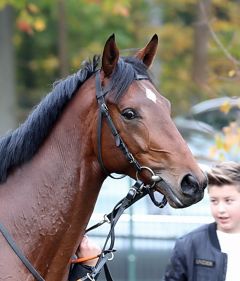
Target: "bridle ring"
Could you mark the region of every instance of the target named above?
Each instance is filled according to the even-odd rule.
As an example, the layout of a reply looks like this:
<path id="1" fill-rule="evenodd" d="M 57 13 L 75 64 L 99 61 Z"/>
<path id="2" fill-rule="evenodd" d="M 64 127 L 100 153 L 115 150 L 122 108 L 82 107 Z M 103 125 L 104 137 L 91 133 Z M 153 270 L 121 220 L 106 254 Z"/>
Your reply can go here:
<path id="1" fill-rule="evenodd" d="M 154 178 L 158 177 L 151 168 L 150 168 L 146 166 L 142 166 L 141 165 L 140 170 L 137 170 L 136 175 L 136 179 L 139 180 L 140 180 L 139 177 L 139 173 L 143 171 L 141 170 L 145 170 L 144 169 L 151 173 L 151 177 L 152 181 L 153 181 L 152 185 L 150 185 L 150 188 L 153 188 L 155 186 L 156 182 L 160 180 L 160 178 L 159 176 L 159 180 L 153 180 Z"/>

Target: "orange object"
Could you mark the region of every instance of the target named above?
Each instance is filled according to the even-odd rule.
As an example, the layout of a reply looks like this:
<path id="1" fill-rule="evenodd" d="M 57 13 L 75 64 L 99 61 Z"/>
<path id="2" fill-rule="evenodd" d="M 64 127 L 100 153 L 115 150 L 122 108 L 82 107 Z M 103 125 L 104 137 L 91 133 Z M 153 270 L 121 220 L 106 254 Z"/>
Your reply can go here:
<path id="1" fill-rule="evenodd" d="M 74 264 L 77 263 L 81 263 L 87 261 L 92 260 L 99 257 L 101 255 L 94 255 L 96 256 L 84 257 L 70 260 L 72 261 L 70 262 Z"/>

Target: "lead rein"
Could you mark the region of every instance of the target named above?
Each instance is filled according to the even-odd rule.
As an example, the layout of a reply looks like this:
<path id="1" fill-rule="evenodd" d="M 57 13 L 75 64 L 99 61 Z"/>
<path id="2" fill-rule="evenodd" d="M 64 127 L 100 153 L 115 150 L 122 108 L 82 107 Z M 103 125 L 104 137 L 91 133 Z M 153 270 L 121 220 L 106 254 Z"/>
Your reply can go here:
<path id="1" fill-rule="evenodd" d="M 104 219 L 100 222 L 94 225 L 87 229 L 85 233 L 86 233 L 100 226 L 106 222 L 110 223 L 110 229 L 102 250 L 101 254 L 94 257 L 89 257 L 77 259 L 70 261 L 73 263 L 77 263 L 86 261 L 95 258 L 100 257 L 95 267 L 92 272 L 88 274 L 88 279 L 95 280 L 95 277 L 99 274 L 103 267 L 106 268 L 107 266 L 106 262 L 113 259 L 113 254 L 116 250 L 114 248 L 115 238 L 115 234 L 114 229 L 119 219 L 126 209 L 139 200 L 148 194 L 153 202 L 157 207 L 161 208 L 165 206 L 167 202 L 165 196 L 160 203 L 159 203 L 152 199 L 152 194 L 153 192 L 151 186 L 145 185 L 139 178 L 129 190 L 126 196 L 116 204 L 111 213 L 104 215 Z M 107 243 L 111 237 L 109 248 L 106 250 Z M 111 276 L 106 279 L 108 280 L 112 280 Z M 110 273 L 108 271 L 108 276 Z"/>

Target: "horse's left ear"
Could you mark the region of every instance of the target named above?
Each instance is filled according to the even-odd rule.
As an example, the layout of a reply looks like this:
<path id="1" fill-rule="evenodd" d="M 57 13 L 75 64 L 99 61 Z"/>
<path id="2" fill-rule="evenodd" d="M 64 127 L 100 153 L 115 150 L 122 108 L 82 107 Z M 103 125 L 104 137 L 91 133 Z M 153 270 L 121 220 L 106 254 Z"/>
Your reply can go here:
<path id="1" fill-rule="evenodd" d="M 115 68 L 119 58 L 119 51 L 115 42 L 115 36 L 113 33 L 108 39 L 105 44 L 102 57 L 102 69 L 105 75 L 105 77 L 109 77 L 112 73 L 114 69 Z"/>
<path id="2" fill-rule="evenodd" d="M 157 34 L 155 34 L 146 46 L 138 51 L 135 55 L 138 59 L 142 60 L 143 62 L 147 67 L 148 68 L 150 67 L 156 54 L 158 43 L 158 38 Z"/>

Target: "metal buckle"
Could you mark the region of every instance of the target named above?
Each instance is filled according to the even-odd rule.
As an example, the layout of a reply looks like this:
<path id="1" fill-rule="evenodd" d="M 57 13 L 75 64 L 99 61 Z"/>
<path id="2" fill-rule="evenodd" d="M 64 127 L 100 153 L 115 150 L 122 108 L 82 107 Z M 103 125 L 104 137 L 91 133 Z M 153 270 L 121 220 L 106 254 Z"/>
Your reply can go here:
<path id="1" fill-rule="evenodd" d="M 107 215 L 108 214 L 104 214 L 104 217 L 103 222 L 105 223 L 106 222 L 110 224 L 111 223 Z"/>

